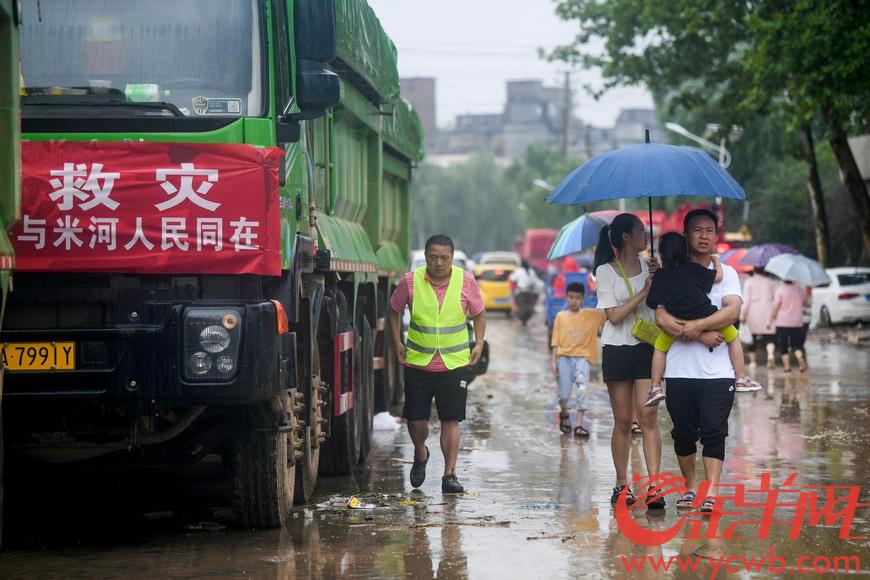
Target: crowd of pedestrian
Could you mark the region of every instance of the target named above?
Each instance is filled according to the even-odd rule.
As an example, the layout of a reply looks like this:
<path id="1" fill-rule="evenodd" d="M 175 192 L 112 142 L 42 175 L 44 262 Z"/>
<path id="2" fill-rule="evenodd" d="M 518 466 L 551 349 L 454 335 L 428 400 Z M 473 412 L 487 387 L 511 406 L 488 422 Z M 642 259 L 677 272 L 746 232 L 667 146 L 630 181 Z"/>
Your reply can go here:
<path id="1" fill-rule="evenodd" d="M 745 334 L 751 367 L 757 364 L 758 351 L 764 350 L 768 367 L 775 366 L 775 349 L 779 347 L 785 372 L 790 372 L 790 355 L 794 356 L 801 371 L 807 370 L 803 347 L 807 332 L 803 320 L 804 292 L 794 283 L 778 283 L 759 270 L 750 272 L 743 290 L 737 272 L 714 256 L 717 234 L 717 215 L 703 208 L 686 214 L 683 234 L 665 234 L 660 241 L 659 254 L 663 262 L 641 258 L 648 247 L 643 223 L 633 214 L 621 214 L 601 230 L 593 271 L 597 281 L 598 309 L 604 313 L 600 330 L 602 375 L 608 391 L 613 417 L 611 448 L 616 478 L 611 497 L 612 504 L 623 494 L 627 504 L 634 504 L 636 491 L 630 488 L 627 473 L 632 426 L 639 427 L 647 472 L 652 482 L 661 468 L 662 436 L 658 425 L 657 404 L 664 399 L 673 426 L 670 435 L 686 488 L 676 503 L 678 508 L 698 507 L 707 513 L 716 509 L 715 497 L 724 462 L 729 417 L 736 392 L 756 391 L 763 387 L 746 373 L 738 322 L 749 328 Z M 569 434 L 567 397 L 572 387 L 580 393 L 574 434 L 584 438 L 589 432 L 582 422 L 586 408 L 585 384 L 590 362 L 594 362 L 595 318 L 575 306 L 576 296 L 569 300 L 569 309 L 556 317 L 558 332 L 553 332 L 553 371 L 557 378 L 561 432 Z M 696 498 L 699 488 L 695 470 L 698 441 L 702 446 L 702 459 L 707 497 Z M 644 490 L 646 508 L 665 508 L 665 498 L 655 490 Z"/>
<path id="2" fill-rule="evenodd" d="M 662 457 L 662 437 L 658 422 L 658 403 L 663 400 L 673 425 L 669 435 L 686 486 L 675 505 L 679 508 L 699 507 L 704 513 L 716 510 L 715 498 L 725 459 L 729 417 L 736 393 L 762 388 L 746 374 L 741 336 L 735 325 L 742 323 L 752 366 L 763 348 L 769 368 L 775 366 L 775 349 L 779 347 L 785 372 L 791 371 L 790 355 L 794 355 L 801 372 L 806 370 L 803 290 L 793 283 L 778 284 L 761 271 L 750 272 L 743 289 L 736 271 L 716 258 L 717 216 L 704 208 L 686 214 L 683 234 L 665 234 L 658 245 L 663 263 L 644 257 L 648 243 L 643 223 L 634 214 L 622 213 L 601 230 L 592 269 L 597 283 L 597 308 L 583 308 L 586 288 L 577 281 L 566 286 L 567 308 L 556 316 L 551 335 L 552 371 L 557 387 L 560 431 L 581 439 L 591 436 L 585 422 L 590 368 L 600 362 L 613 416 L 611 451 L 616 477 L 610 500 L 634 504 L 639 491 L 647 509 L 663 509 L 667 503 L 660 489 L 632 490 L 627 476 L 632 435 L 639 430 L 645 466 L 651 483 L 659 474 Z M 397 354 L 406 366 L 404 415 L 415 451 L 410 476 L 412 487 L 423 485 L 430 453 L 426 443 L 430 410 L 434 398 L 441 424 L 441 447 L 445 462 L 441 491 L 458 494 L 464 490 L 456 475 L 460 422 L 464 420 L 468 382 L 467 367 L 480 358 L 485 329 L 485 310 L 475 278 L 452 264 L 454 246 L 449 236 L 435 235 L 426 242 L 426 265 L 403 276 L 391 299 L 390 327 Z M 700 488 L 696 473 L 697 442 L 701 443 L 705 486 Z M 406 307 L 412 313 L 407 338 L 403 343 L 399 318 Z M 529 274 L 526 279 L 515 279 L 517 286 L 536 282 Z M 473 344 L 465 320 L 474 319 Z M 569 422 L 572 399 L 576 413 L 573 427 Z"/>

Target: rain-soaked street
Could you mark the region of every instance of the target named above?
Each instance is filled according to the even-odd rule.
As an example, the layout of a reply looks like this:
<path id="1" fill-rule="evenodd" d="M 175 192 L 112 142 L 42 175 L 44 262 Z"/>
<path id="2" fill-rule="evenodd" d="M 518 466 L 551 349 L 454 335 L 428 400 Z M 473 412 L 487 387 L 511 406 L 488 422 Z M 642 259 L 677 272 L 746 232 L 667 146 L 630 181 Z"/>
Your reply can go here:
<path id="1" fill-rule="evenodd" d="M 771 549 L 791 567 L 807 555 L 804 566 L 835 570 L 836 557 L 858 556 L 863 574 L 870 570 L 870 539 L 839 539 L 842 521 L 823 527 L 803 526 L 798 540 L 787 539 L 792 527 L 774 524 L 767 539 L 759 539 L 759 525 L 739 527 L 741 538 L 710 541 L 683 538 L 700 516 L 689 515 L 681 533 L 661 546 L 634 545 L 617 526 L 609 500 L 614 477 L 609 439 L 612 424 L 606 390 L 596 379 L 590 395 L 590 439 L 582 442 L 558 434 L 544 325 L 538 316 L 526 327 L 495 314 L 487 330 L 493 353 L 489 373 L 472 383 L 457 473 L 468 491 L 460 497 L 443 497 L 439 487 L 442 458 L 437 451 L 437 428 L 429 438 L 433 454 L 422 490 L 412 492 L 408 480 L 412 448 L 404 430 L 378 431 L 370 460 L 356 477 L 321 479 L 315 501 L 299 507 L 286 530 L 252 531 L 219 524 L 226 515 L 224 486 L 205 483 L 209 471 L 221 470 L 219 462 L 203 465 L 193 474 L 152 474 L 132 477 L 28 470 L 26 480 L 12 473 L 6 542 L 12 545 L 0 558 L 1 577 L 193 577 L 248 576 L 267 578 L 401 577 L 434 578 L 701 577 L 700 573 L 679 572 L 676 563 L 667 574 L 650 567 L 629 573 L 625 568 L 629 558 L 691 556 L 694 551 L 713 556 L 766 557 Z M 770 473 L 774 488 L 795 472 L 793 486 L 866 486 L 870 478 L 870 358 L 867 349 L 815 338 L 808 345 L 810 372 L 806 375 L 760 370 L 758 378 L 768 389 L 738 396 L 731 416 L 725 482 L 758 488 L 763 473 Z M 663 514 L 632 509 L 636 524 L 655 530 L 669 530 L 680 522 L 673 496 Z M 659 423 L 664 434 L 663 470 L 678 472 L 669 434 L 670 420 L 662 404 Z M 331 498 L 354 494 L 374 508 L 350 510 L 330 504 Z M 722 517 L 721 531 L 732 521 L 764 521 L 761 507 Z M 870 536 L 865 507 L 851 523 L 851 536 Z M 642 473 L 640 438 L 633 438 L 631 471 Z M 795 510 L 782 507 L 775 512 L 776 521 L 788 524 L 796 519 Z M 761 570 L 741 577 L 780 576 L 765 563 Z M 811 570 L 806 576 L 793 572 L 790 577 L 819 577 Z M 865 487 L 860 500 L 870 500 Z M 743 565 L 735 559 L 732 572 Z"/>

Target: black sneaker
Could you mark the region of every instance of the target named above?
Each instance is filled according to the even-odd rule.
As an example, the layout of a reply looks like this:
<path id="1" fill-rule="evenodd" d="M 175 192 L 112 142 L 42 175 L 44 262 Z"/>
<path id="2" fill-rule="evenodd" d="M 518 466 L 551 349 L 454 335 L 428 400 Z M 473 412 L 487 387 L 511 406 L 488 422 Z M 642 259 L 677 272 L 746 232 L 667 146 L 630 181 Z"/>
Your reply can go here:
<path id="1" fill-rule="evenodd" d="M 459 494 L 464 492 L 464 488 L 459 482 L 455 474 L 450 474 L 442 477 L 442 493 Z"/>
<path id="2" fill-rule="evenodd" d="M 613 492 L 611 498 L 611 505 L 616 505 L 619 495 L 624 492 L 626 495 L 626 504 L 630 506 L 634 504 L 636 500 L 630 488 L 626 485 L 621 485 L 613 488 Z"/>
<path id="3" fill-rule="evenodd" d="M 419 488 L 424 483 L 426 475 L 426 466 L 431 454 L 426 446 L 427 455 L 426 460 L 421 460 L 417 459 L 415 454 L 414 462 L 410 471 L 410 482 L 413 488 Z"/>
<path id="4" fill-rule="evenodd" d="M 648 492 L 648 496 L 649 498 L 646 504 L 647 509 L 665 509 L 666 503 L 663 495 L 661 495 L 661 490 L 657 489 L 653 490 L 651 488 Z"/>

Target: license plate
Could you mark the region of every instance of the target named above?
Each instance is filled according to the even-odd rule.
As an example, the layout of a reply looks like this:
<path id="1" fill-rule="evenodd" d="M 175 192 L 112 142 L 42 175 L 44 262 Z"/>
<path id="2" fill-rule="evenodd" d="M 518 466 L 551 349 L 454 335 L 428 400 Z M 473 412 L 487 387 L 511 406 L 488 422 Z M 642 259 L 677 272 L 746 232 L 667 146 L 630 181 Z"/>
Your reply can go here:
<path id="1" fill-rule="evenodd" d="M 510 302 L 510 299 L 508 298 L 495 298 L 494 301 L 495 303 L 500 304 L 506 304 Z"/>
<path id="2" fill-rule="evenodd" d="M 0 346 L 0 361 L 5 369 L 12 371 L 35 371 L 58 370 L 75 370 L 75 342 L 36 342 L 34 343 L 6 343 Z"/>

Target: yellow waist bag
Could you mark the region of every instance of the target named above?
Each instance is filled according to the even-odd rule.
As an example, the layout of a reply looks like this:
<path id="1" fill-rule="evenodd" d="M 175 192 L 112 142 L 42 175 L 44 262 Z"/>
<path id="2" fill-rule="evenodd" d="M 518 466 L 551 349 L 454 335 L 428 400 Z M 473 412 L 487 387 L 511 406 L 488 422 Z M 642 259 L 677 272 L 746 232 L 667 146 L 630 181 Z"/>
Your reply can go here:
<path id="1" fill-rule="evenodd" d="M 642 318 L 633 313 L 635 320 L 632 330 L 632 335 L 639 340 L 650 345 L 655 345 L 656 340 L 662 331 L 657 325 Z M 634 293 L 624 268 L 620 261 L 616 260 L 614 262 L 626 286 L 628 292 L 629 300 L 633 297 Z"/>

